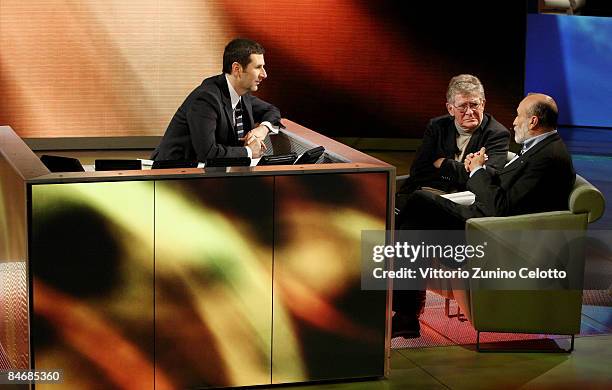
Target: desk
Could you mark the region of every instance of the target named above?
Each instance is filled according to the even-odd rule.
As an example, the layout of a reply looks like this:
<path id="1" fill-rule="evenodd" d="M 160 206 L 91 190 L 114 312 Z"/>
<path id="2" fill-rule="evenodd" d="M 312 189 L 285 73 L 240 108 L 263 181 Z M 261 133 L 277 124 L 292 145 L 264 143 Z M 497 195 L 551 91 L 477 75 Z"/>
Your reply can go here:
<path id="1" fill-rule="evenodd" d="M 360 230 L 391 229 L 395 168 L 287 120 L 282 120 L 287 128 L 270 145 L 278 154 L 319 145 L 326 147 L 326 164 L 292 166 L 235 167 L 219 170 L 193 169 L 99 172 L 51 173 L 9 127 L 0 127 L 0 222 L 5 236 L 0 247 L 1 315 L 0 343 L 11 368 L 64 369 L 64 385 L 82 389 L 93 384 L 107 388 L 144 388 L 229 387 L 385 376 L 388 371 L 390 295 L 383 291 L 362 291 L 360 287 Z"/>

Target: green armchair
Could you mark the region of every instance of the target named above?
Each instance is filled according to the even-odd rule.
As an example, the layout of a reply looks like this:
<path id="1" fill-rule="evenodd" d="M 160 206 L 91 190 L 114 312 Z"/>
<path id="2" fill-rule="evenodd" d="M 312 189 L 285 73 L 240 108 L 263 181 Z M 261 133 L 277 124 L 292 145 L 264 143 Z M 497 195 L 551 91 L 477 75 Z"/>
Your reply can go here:
<path id="1" fill-rule="evenodd" d="M 574 335 L 580 332 L 582 296 L 582 284 L 579 289 L 569 290 L 556 289 L 532 291 L 477 289 L 457 289 L 452 292 L 461 310 L 477 331 L 477 347 L 480 351 L 480 332 L 540 333 L 566 335 L 571 335 L 571 346 L 567 352 L 573 351 Z M 605 207 L 605 201 L 601 192 L 578 174 L 576 182 L 568 200 L 568 210 L 538 213 L 505 217 L 472 218 L 466 221 L 466 235 L 468 239 L 482 233 L 506 230 L 557 230 L 586 231 L 588 225 L 601 217 Z M 584 271 L 584 256 L 581 264 L 572 264 Z"/>

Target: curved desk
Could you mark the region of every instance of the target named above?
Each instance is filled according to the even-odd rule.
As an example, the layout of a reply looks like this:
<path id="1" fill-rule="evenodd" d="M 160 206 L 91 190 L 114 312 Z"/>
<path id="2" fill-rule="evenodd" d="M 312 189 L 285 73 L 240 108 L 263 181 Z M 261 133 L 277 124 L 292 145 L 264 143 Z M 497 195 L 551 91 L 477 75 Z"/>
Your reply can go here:
<path id="1" fill-rule="evenodd" d="M 326 147 L 326 163 L 313 165 L 99 172 L 50 173 L 35 155 L 9 127 L 0 127 L 0 224 L 5 234 L 0 245 L 0 321 L 8 326 L 0 327 L 0 368 L 64 369 L 64 387 L 157 388 L 229 387 L 385 376 L 388 371 L 390 296 L 385 292 L 360 290 L 360 236 L 363 229 L 391 229 L 395 168 L 285 119 L 286 129 L 270 140 L 276 154 L 319 145 Z"/>

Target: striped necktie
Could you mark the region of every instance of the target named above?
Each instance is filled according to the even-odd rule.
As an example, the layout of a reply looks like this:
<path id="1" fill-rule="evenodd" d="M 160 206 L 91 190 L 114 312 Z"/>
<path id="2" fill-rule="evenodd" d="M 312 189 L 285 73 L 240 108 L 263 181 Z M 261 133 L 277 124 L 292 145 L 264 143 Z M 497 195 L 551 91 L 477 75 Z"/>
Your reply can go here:
<path id="1" fill-rule="evenodd" d="M 235 125 L 236 133 L 238 138 L 242 138 L 244 136 L 243 119 L 242 101 L 240 99 L 234 111 L 235 121 Z"/>

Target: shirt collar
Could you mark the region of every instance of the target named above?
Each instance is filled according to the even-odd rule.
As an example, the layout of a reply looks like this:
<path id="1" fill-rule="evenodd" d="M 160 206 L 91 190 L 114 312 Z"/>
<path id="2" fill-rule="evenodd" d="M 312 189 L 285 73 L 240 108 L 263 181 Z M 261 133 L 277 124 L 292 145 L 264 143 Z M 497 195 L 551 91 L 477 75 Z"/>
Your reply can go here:
<path id="1" fill-rule="evenodd" d="M 232 109 L 235 109 L 240 100 L 240 97 L 232 85 L 229 80 L 229 75 L 225 74 L 226 79 L 230 95 L 232 107 Z"/>
<path id="2" fill-rule="evenodd" d="M 538 143 L 552 135 L 557 133 L 557 130 L 554 130 L 547 132 L 534 137 L 528 139 L 524 142 L 523 147 L 521 153 L 522 154 L 529 150 L 530 149 Z"/>

